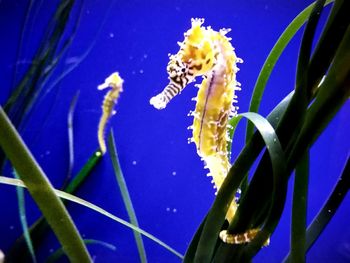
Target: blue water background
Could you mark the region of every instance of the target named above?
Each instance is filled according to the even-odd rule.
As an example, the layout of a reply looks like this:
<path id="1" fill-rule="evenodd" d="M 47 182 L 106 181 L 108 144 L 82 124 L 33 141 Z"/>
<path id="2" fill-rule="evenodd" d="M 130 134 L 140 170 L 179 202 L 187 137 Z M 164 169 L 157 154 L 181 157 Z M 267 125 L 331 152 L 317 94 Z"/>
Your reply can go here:
<path id="1" fill-rule="evenodd" d="M 196 106 L 192 100 L 198 90 L 191 84 L 161 112 L 149 105 L 149 99 L 161 91 L 167 83 L 166 67 L 169 53 L 175 53 L 179 50 L 176 41 L 183 41 L 183 34 L 190 26 L 190 18 L 205 17 L 205 24 L 216 30 L 224 27 L 232 29 L 230 36 L 237 55 L 243 59 L 237 78 L 242 84 L 242 91 L 238 92 L 238 104 L 240 113 L 247 111 L 252 90 L 260 69 L 272 46 L 291 20 L 312 1 L 279 1 L 275 0 L 243 1 L 152 1 L 85 1 L 78 31 L 72 45 L 62 59 L 53 77 L 49 79 L 44 88 L 48 88 L 69 66 L 78 61 L 90 47 L 90 52 L 73 71 L 47 93 L 34 108 L 23 129 L 23 138 L 56 188 L 60 188 L 67 173 L 68 156 L 67 114 L 72 97 L 81 90 L 74 117 L 74 143 L 75 151 L 73 175 L 77 172 L 98 146 L 96 136 L 97 126 L 101 113 L 100 106 L 105 93 L 95 89 L 112 72 L 119 71 L 125 82 L 124 90 L 116 107 L 117 113 L 109 123 L 114 130 L 121 164 L 139 222 L 140 227 L 156 236 L 180 252 L 184 253 L 195 231 L 214 200 L 214 191 L 202 162 L 196 153 L 194 144 L 187 145 L 187 139 L 192 135 L 187 129 L 193 119 L 186 114 Z M 25 33 L 21 57 L 16 57 L 21 29 L 28 1 L 1 0 L 0 5 L 0 70 L 1 74 L 0 103 L 4 104 L 13 87 L 13 74 L 16 64 L 18 68 L 17 83 L 31 62 L 33 54 L 39 43 L 46 25 L 56 6 L 56 1 L 35 1 L 36 19 Z M 308 224 L 312 220 L 328 196 L 342 169 L 350 148 L 349 129 L 350 105 L 348 101 L 311 150 L 311 169 L 308 211 Z M 69 204 L 68 208 L 83 237 L 105 241 L 117 246 L 114 252 L 98 246 L 90 246 L 89 249 L 96 262 L 138 262 L 138 256 L 132 231 L 105 217 L 79 205 Z M 308 262 L 350 262 L 349 195 L 339 210 L 321 237 L 308 254 Z M 81 187 L 76 195 L 98 205 L 124 219 L 128 219 L 112 169 L 110 159 L 107 154 L 90 177 Z M 299 32 L 279 61 L 268 84 L 259 113 L 266 116 L 277 103 L 293 89 L 295 76 L 296 58 L 301 36 Z M 21 233 L 15 187 L 0 185 L 1 222 L 0 227 L 0 249 L 6 251 Z M 281 262 L 289 249 L 291 191 L 289 191 L 287 204 L 281 221 L 272 237 L 270 246 L 264 249 L 255 257 L 254 262 Z M 149 262 L 180 262 L 178 258 L 144 237 L 145 247 Z M 38 253 L 41 261 L 59 246 L 53 235 L 49 235 Z M 244 145 L 244 126 L 241 122 L 233 146 L 233 160 Z M 40 214 L 31 198 L 27 196 L 28 221 L 33 222 Z M 79 15 L 75 7 L 73 16 Z"/>

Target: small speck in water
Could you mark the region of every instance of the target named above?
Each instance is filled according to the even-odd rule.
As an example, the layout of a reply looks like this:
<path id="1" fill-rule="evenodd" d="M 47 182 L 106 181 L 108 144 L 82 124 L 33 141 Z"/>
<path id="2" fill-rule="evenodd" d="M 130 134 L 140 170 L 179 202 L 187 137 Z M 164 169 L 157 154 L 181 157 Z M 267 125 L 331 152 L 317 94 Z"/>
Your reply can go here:
<path id="1" fill-rule="evenodd" d="M 141 69 L 139 70 L 140 74 L 143 74 L 144 73 L 143 69 Z"/>
<path id="2" fill-rule="evenodd" d="M 168 208 L 167 206 L 166 211 L 169 212 L 170 210 L 169 206 Z"/>
<path id="3" fill-rule="evenodd" d="M 114 33 L 111 32 L 109 35 L 110 38 L 114 38 Z"/>
<path id="4" fill-rule="evenodd" d="M 176 171 L 173 171 L 172 174 L 174 176 L 177 174 Z"/>
<path id="5" fill-rule="evenodd" d="M 12 225 L 8 228 L 11 230 L 15 229 L 14 228 L 14 226 Z"/>
<path id="6" fill-rule="evenodd" d="M 178 212 L 177 211 L 177 209 L 175 208 L 171 211 L 174 213 Z"/>
<path id="7" fill-rule="evenodd" d="M 133 163 L 131 164 L 136 165 L 137 163 L 137 161 L 135 160 L 131 162 Z"/>

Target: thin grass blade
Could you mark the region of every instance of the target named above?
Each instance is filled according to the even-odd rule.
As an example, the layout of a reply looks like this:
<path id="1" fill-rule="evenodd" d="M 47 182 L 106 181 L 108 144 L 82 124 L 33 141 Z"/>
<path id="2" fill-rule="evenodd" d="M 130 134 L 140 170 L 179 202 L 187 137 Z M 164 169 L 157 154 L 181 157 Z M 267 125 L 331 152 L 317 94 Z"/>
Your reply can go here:
<path id="1" fill-rule="evenodd" d="M 96 150 L 90 157 L 82 168 L 78 173 L 71 181 L 64 190 L 65 192 L 70 193 L 74 193 L 78 187 L 82 184 L 91 173 L 91 172 L 102 158 L 102 154 L 100 150 Z"/>
<path id="2" fill-rule="evenodd" d="M 114 139 L 113 129 L 112 128 L 108 138 L 108 145 L 109 151 L 111 158 L 114 171 L 117 181 L 122 197 L 125 206 L 131 223 L 138 227 L 138 221 L 136 215 L 127 186 L 124 176 L 121 169 L 117 151 Z M 134 235 L 140 258 L 141 262 L 147 262 L 147 258 L 146 253 L 143 242 L 142 237 L 138 231 L 134 231 Z"/>
<path id="3" fill-rule="evenodd" d="M 183 255 L 182 255 L 174 249 L 168 245 L 151 234 L 118 217 L 99 207 L 85 200 L 65 192 L 55 189 L 54 190 L 55 194 L 59 197 L 73 202 L 79 204 L 97 212 L 129 228 L 138 232 L 166 249 L 170 252 L 175 255 L 181 259 L 183 259 Z M 15 186 L 26 187 L 21 180 L 0 176 L 0 183 L 11 185 Z"/>
<path id="4" fill-rule="evenodd" d="M 69 158 L 67 175 L 63 184 L 64 189 L 66 185 L 71 178 L 74 165 L 74 128 L 73 121 L 76 104 L 79 97 L 80 91 L 81 90 L 78 90 L 72 100 L 70 104 L 70 105 L 67 117 L 67 124 L 68 140 Z"/>
<path id="5" fill-rule="evenodd" d="M 350 23 L 350 18 L 349 14 L 350 10 L 350 1 L 344 0 L 336 0 L 333 5 L 331 11 L 324 29 L 315 49 L 309 66 L 309 76 L 308 80 L 309 96 L 310 98 L 317 90 L 317 88 L 322 79 L 327 72 L 337 50 L 341 42 Z"/>
<path id="6" fill-rule="evenodd" d="M 103 241 L 92 239 L 85 239 L 83 240 L 86 245 L 99 245 L 104 247 L 110 250 L 115 251 L 116 251 L 116 247 L 113 245 L 109 243 Z M 51 254 L 46 261 L 46 263 L 52 263 L 56 262 L 65 255 L 65 253 L 62 247 L 58 249 Z"/>
<path id="7" fill-rule="evenodd" d="M 23 232 L 23 234 L 30 256 L 33 263 L 36 263 L 37 261 L 34 249 L 29 230 L 28 225 L 26 214 L 25 204 L 24 189 L 21 187 L 16 187 L 19 211 L 20 220 Z M 19 177 L 16 171 L 14 170 L 13 171 L 14 177 L 19 180 Z"/>
<path id="8" fill-rule="evenodd" d="M 306 226 L 307 206 L 307 202 L 309 175 L 309 153 L 307 152 L 298 164 L 295 171 L 294 188 L 293 195 L 291 233 L 291 246 L 290 250 L 291 256 L 291 262 L 305 262 L 306 250 Z"/>

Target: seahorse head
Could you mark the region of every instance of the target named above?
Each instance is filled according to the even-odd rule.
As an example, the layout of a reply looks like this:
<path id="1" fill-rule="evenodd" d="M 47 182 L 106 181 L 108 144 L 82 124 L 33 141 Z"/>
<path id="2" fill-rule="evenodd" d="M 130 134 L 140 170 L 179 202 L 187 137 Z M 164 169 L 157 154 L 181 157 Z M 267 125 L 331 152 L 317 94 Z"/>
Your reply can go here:
<path id="1" fill-rule="evenodd" d="M 179 42 L 180 49 L 176 54 L 168 56 L 170 59 L 167 68 L 169 83 L 160 94 L 151 98 L 150 103 L 152 105 L 157 109 L 161 109 L 165 108 L 169 101 L 182 91 L 190 82 L 194 81 L 196 76 L 205 75 L 210 71 L 211 71 L 216 62 L 216 42 L 217 34 L 209 27 L 201 27 L 205 20 L 204 19 L 191 19 L 191 28 L 185 32 L 183 42 Z"/>
<path id="2" fill-rule="evenodd" d="M 180 49 L 177 55 L 183 62 L 188 64 L 190 69 L 193 71 L 194 76 L 197 76 L 205 74 L 210 71 L 215 63 L 215 39 L 216 35 L 214 31 L 209 27 L 203 27 L 204 19 L 195 18 L 191 20 L 192 27 L 188 31 L 184 33 L 185 38 L 183 42 L 178 43 L 180 47 Z"/>
<path id="3" fill-rule="evenodd" d="M 110 75 L 110 76 L 105 79 L 104 83 L 99 85 L 98 88 L 100 90 L 105 89 L 109 87 L 113 88 L 114 89 L 120 89 L 121 92 L 122 90 L 122 86 L 124 81 L 120 76 L 118 72 L 115 72 Z"/>

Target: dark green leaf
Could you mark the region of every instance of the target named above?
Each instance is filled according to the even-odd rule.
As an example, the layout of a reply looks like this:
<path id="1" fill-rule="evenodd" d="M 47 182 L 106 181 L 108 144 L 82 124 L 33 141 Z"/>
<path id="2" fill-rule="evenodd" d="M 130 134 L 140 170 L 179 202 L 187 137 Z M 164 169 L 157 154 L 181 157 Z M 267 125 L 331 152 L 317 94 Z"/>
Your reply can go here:
<path id="1" fill-rule="evenodd" d="M 245 174 L 241 172 L 241 167 L 237 166 L 236 161 L 231 168 L 223 184 L 220 188 L 216 199 L 208 215 L 203 228 L 202 234 L 199 241 L 195 259 L 196 262 L 210 262 L 214 252 L 214 250 L 218 236 L 224 221 L 228 206 L 232 201 L 240 182 Z M 239 118 L 245 117 L 252 121 L 257 128 L 267 146 L 268 150 L 271 155 L 272 162 L 274 169 L 276 184 L 279 184 L 279 175 L 285 173 L 284 169 L 285 161 L 283 152 L 273 128 L 266 119 L 255 113 L 246 113 L 238 115 Z M 283 192 L 284 188 L 278 189 L 274 188 L 274 198 L 281 200 L 284 194 Z M 273 215 L 282 211 L 280 206 L 276 205 L 270 208 Z M 270 221 L 265 226 L 268 233 L 273 230 Z M 265 228 L 263 234 L 266 235 Z M 275 216 L 271 216 L 270 220 Z"/>
<path id="2" fill-rule="evenodd" d="M 303 10 L 288 26 L 281 35 L 270 52 L 260 72 L 255 85 L 251 99 L 249 110 L 251 112 L 258 112 L 260 104 L 266 85 L 271 74 L 279 58 L 286 47 L 290 41 L 302 26 L 307 20 L 309 16 L 314 5 L 314 3 Z M 246 143 L 250 139 L 254 132 L 254 128 L 252 124 L 248 122 L 246 133 Z M 327 5 L 335 0 L 326 1 L 326 5 Z"/>
<path id="3" fill-rule="evenodd" d="M 306 250 L 305 239 L 306 241 L 306 226 L 307 206 L 307 202 L 309 171 L 309 153 L 306 153 L 302 159 L 298 164 L 296 168 L 295 175 L 293 197 L 292 217 L 291 240 L 291 247 L 290 252 L 292 256 L 291 258 L 291 262 L 305 262 Z"/>

